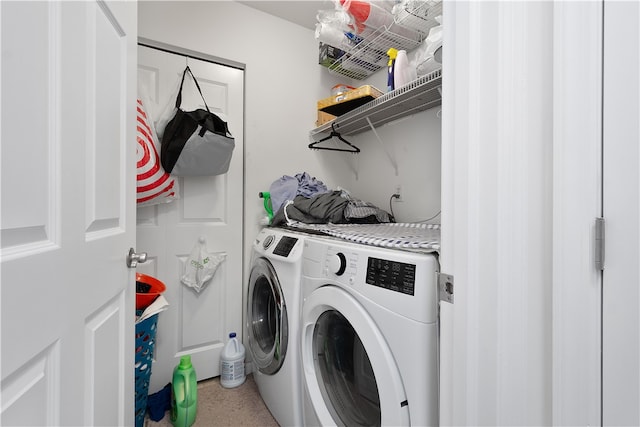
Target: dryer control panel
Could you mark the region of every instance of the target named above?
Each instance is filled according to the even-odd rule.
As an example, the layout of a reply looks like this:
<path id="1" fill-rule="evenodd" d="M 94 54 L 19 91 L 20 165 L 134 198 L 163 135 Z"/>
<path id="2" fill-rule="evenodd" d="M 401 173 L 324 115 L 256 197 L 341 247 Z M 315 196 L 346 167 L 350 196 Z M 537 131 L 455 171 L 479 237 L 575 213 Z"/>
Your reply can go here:
<path id="1" fill-rule="evenodd" d="M 279 255 L 284 257 L 288 257 L 291 251 L 299 239 L 287 236 L 283 236 L 278 243 L 274 249 L 272 254 Z"/>

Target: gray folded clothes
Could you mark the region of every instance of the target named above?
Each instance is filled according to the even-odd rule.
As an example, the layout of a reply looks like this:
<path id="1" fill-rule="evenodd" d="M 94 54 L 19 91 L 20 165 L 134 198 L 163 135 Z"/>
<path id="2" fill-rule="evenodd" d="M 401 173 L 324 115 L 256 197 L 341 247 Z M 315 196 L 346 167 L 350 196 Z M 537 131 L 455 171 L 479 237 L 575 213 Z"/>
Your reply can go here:
<path id="1" fill-rule="evenodd" d="M 293 203 L 289 204 L 285 204 L 276 212 L 272 221 L 273 226 L 287 224 L 287 217 L 291 220 L 310 224 L 329 223 L 345 223 L 344 211 L 350 200 L 341 197 L 341 191 L 333 191 L 326 193 L 322 193 L 311 198 L 307 198 L 303 196 L 298 196 L 294 198 Z M 286 208 L 286 217 L 284 212 Z"/>
<path id="2" fill-rule="evenodd" d="M 317 224 L 376 223 L 383 223 L 394 222 L 393 218 L 385 211 L 369 203 L 353 198 L 346 192 L 337 190 L 307 198 L 303 196 L 296 196 L 292 202 L 286 203 L 276 212 L 272 221 L 272 226 L 289 225 L 289 221 L 310 224 Z"/>

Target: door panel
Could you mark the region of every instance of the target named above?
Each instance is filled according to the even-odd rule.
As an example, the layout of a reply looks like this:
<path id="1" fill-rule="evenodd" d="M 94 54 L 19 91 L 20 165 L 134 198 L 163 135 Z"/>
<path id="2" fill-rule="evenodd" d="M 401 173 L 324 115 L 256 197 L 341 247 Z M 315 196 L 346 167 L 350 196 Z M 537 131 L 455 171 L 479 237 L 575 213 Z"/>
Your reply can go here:
<path id="1" fill-rule="evenodd" d="M 640 161 L 640 79 L 640 30 L 637 25 L 640 18 L 640 4 L 633 2 L 605 1 L 604 18 L 604 69 L 603 128 L 604 144 L 603 148 L 604 168 L 603 175 L 604 215 L 606 222 L 606 254 L 603 284 L 603 425 L 640 425 L 640 280 L 640 174 L 638 168 Z"/>
<path id="2" fill-rule="evenodd" d="M 151 262 L 138 266 L 138 271 L 158 278 L 166 284 L 165 296 L 170 305 L 169 309 L 159 315 L 154 364 L 152 368 L 150 392 L 158 391 L 171 381 L 172 370 L 182 354 L 191 354 L 198 380 L 219 376 L 219 358 L 229 332 L 242 333 L 242 214 L 243 166 L 243 71 L 147 47 L 139 46 L 139 87 L 148 87 L 149 113 L 155 122 L 169 103 L 173 104 L 181 77 L 187 63 L 198 80 L 209 109 L 227 121 L 236 143 L 228 174 L 208 177 L 179 177 L 179 199 L 170 203 L 139 208 L 137 234 L 139 247 L 146 247 Z M 211 281 L 198 293 L 179 282 L 188 258 L 199 237 L 205 237 L 209 253 L 226 255 Z M 205 107 L 191 79 L 187 75 L 183 92 L 182 108 L 188 111 Z"/>
<path id="3" fill-rule="evenodd" d="M 135 81 L 137 14 L 134 2 L 4 2 L 0 3 L 2 55 L 1 236 L 1 272 L 2 401 L 0 423 L 4 425 L 133 425 L 134 301 L 133 271 L 126 267 L 125 256 L 129 248 L 135 246 L 134 195 L 135 145 Z"/>
<path id="4" fill-rule="evenodd" d="M 61 139 L 48 131 L 58 124 L 54 107 L 57 100 L 52 89 L 45 83 L 59 78 L 54 59 L 60 55 L 59 38 L 55 36 L 49 44 L 45 37 L 38 38 L 23 24 L 30 21 L 34 27 L 42 29 L 43 34 L 56 33 L 60 24 L 59 20 L 50 19 L 60 8 L 44 3 L 21 4 L 17 3 L 4 3 L 0 11 L 2 15 L 2 139 L 3 143 L 2 178 L 19 178 L 22 182 L 19 189 L 8 179 L 2 179 L 2 251 L 3 259 L 28 256 L 34 252 L 51 249 L 59 244 L 60 226 L 58 222 L 60 200 L 59 187 L 60 164 L 54 153 L 60 150 Z M 8 151 L 8 137 L 21 135 L 23 129 L 30 129 L 30 144 L 11 144 L 11 152 Z M 22 82 L 25 69 L 30 70 L 29 84 L 22 87 L 10 82 Z M 34 124 L 27 114 L 9 114 L 14 110 L 31 111 L 33 116 L 41 118 Z M 8 161 L 9 155 L 16 159 L 31 159 L 28 161 Z M 15 38 L 19 43 L 9 43 L 9 37 Z M 31 55 L 19 55 L 23 49 Z M 8 209 L 12 205 L 21 209 Z M 35 98 L 41 102 L 32 102 Z"/>

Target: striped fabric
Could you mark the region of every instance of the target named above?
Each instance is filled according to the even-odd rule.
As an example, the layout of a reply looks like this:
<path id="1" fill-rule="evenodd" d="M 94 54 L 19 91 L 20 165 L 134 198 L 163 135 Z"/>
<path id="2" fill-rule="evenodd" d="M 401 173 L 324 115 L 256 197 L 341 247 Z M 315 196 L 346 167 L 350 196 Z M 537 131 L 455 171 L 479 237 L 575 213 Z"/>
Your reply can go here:
<path id="1" fill-rule="evenodd" d="M 151 126 L 142 102 L 139 98 L 137 101 L 137 172 L 137 206 L 143 206 L 169 202 L 177 198 L 177 184 L 176 179 L 164 171 L 161 165 L 159 155 L 157 149 L 157 138 L 155 133 Z"/>
<path id="2" fill-rule="evenodd" d="M 440 224 L 410 223 L 355 224 L 307 224 L 293 221 L 289 226 L 328 235 L 349 241 L 362 244 L 395 249 L 412 250 L 422 252 L 439 252 L 440 246 Z"/>

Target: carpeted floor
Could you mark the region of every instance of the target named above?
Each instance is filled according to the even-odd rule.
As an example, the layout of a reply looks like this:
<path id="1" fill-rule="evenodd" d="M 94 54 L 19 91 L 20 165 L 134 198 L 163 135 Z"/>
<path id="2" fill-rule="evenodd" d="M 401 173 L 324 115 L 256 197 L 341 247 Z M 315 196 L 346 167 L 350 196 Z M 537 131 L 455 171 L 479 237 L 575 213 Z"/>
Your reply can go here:
<path id="1" fill-rule="evenodd" d="M 212 379 L 198 382 L 198 403 L 195 427 L 224 426 L 245 426 L 278 427 L 277 423 L 273 418 L 260 396 L 252 375 L 248 375 L 244 384 L 236 388 L 226 389 L 220 385 L 219 377 Z M 145 421 L 145 427 L 172 427 L 169 412 L 166 412 L 165 417 L 158 422 L 151 421 L 148 417 Z"/>

